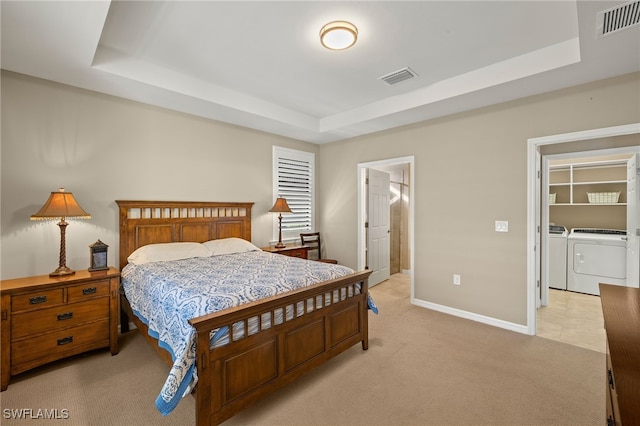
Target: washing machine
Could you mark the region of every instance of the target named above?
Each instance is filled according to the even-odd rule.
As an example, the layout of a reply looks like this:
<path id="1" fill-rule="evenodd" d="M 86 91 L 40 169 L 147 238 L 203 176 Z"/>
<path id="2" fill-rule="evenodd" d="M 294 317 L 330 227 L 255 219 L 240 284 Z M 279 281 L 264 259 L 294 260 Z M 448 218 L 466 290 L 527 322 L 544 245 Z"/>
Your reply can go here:
<path id="1" fill-rule="evenodd" d="M 549 225 L 548 243 L 549 257 L 548 263 L 549 275 L 549 287 L 556 289 L 567 290 L 567 248 L 568 232 L 565 226 L 557 225 Z"/>
<path id="2" fill-rule="evenodd" d="M 568 245 L 567 250 L 567 290 L 590 294 L 599 295 L 599 283 L 603 283 L 626 286 L 626 270 L 627 242 L 626 231 L 620 230 L 585 228 L 574 228 L 570 233 L 567 240 Z"/>

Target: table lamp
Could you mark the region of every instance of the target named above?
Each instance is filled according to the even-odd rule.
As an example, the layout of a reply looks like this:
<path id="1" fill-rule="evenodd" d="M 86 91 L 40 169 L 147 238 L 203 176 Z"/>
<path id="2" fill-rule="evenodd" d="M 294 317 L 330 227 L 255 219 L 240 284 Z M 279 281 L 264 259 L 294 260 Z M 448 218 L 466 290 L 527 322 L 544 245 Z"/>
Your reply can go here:
<path id="1" fill-rule="evenodd" d="M 58 192 L 52 192 L 48 199 L 39 211 L 35 214 L 31 216 L 31 220 L 47 220 L 60 218 L 58 224 L 61 234 L 59 258 L 59 267 L 48 275 L 52 277 L 70 275 L 76 272 L 66 266 L 66 256 L 65 235 L 67 223 L 64 218 L 74 218 L 89 219 L 92 217 L 80 207 L 71 192 L 65 192 L 64 188 L 60 188 Z"/>
<path id="2" fill-rule="evenodd" d="M 273 206 L 268 212 L 278 213 L 279 227 L 279 238 L 278 243 L 274 246 L 277 248 L 284 248 L 285 244 L 282 241 L 282 213 L 293 213 L 289 207 L 285 198 L 277 198 Z"/>

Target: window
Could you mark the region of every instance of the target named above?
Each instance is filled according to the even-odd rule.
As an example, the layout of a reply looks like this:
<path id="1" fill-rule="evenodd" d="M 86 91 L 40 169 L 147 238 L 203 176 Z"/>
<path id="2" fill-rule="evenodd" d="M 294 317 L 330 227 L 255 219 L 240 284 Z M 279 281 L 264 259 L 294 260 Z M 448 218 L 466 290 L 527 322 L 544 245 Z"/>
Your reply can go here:
<path id="1" fill-rule="evenodd" d="M 299 233 L 312 231 L 314 220 L 313 216 L 314 208 L 314 181 L 315 157 L 313 153 L 278 147 L 273 148 L 273 198 L 284 197 L 293 213 L 282 215 L 282 239 L 289 239 L 299 238 Z M 274 234 L 277 241 L 278 229 L 278 223 L 277 218 L 274 222 Z"/>

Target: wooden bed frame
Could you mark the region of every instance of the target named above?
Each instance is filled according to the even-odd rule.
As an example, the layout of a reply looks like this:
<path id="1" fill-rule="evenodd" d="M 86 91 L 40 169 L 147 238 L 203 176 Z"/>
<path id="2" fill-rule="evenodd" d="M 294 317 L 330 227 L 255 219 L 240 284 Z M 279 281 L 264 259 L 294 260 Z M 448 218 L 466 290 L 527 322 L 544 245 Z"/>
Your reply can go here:
<path id="1" fill-rule="evenodd" d="M 244 305 L 190 320 L 197 332 L 197 355 L 198 383 L 195 390 L 197 425 L 216 425 L 231 417 L 244 408 L 293 381 L 298 377 L 360 342 L 364 350 L 368 349 L 368 309 L 367 300 L 369 271 L 364 271 Z M 118 200 L 120 223 L 120 269 L 126 265 L 128 256 L 137 248 L 146 244 L 187 241 L 197 242 L 237 236 L 251 242 L 251 209 L 254 203 L 131 201 Z M 210 349 L 210 332 L 219 328 L 239 323 L 247 330 L 249 321 L 258 319 L 260 326 L 256 333 L 237 339 L 231 338 L 227 345 Z M 126 297 L 121 295 L 121 331 L 127 332 L 129 317 L 143 335 L 170 367 L 173 363 L 169 353 L 158 346 L 157 340 L 148 335 L 148 328 L 132 312 Z M 277 325 L 267 328 L 262 326 L 263 315 L 268 315 L 273 325 L 276 313 L 282 313 L 288 307 L 298 313 Z M 357 295 L 353 288 L 361 284 L 361 290 Z"/>

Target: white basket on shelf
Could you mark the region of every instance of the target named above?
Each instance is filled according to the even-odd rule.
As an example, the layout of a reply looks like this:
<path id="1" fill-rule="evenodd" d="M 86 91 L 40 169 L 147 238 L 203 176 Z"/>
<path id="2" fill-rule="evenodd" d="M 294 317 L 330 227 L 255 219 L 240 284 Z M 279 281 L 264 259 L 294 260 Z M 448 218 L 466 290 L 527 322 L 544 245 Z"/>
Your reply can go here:
<path id="1" fill-rule="evenodd" d="M 556 193 L 550 193 L 549 196 L 549 204 L 555 204 L 556 202 Z"/>
<path id="2" fill-rule="evenodd" d="M 619 198 L 621 191 L 615 192 L 587 192 L 588 199 L 589 203 L 594 204 L 605 204 L 618 203 Z"/>

